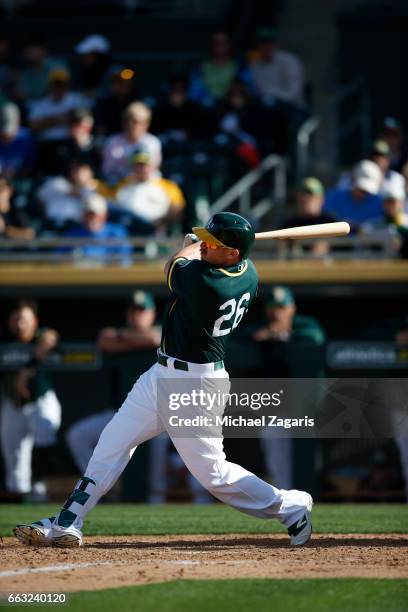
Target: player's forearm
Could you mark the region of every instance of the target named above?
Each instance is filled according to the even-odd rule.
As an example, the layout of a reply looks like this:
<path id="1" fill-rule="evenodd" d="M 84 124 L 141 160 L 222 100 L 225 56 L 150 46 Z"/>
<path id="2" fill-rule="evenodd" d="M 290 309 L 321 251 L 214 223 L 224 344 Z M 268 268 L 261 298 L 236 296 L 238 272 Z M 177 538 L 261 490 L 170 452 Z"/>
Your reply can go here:
<path id="1" fill-rule="evenodd" d="M 166 278 L 171 264 L 176 258 L 181 257 L 191 260 L 196 259 L 201 259 L 200 248 L 200 242 L 194 243 L 183 248 L 179 250 L 174 254 L 173 254 L 167 262 L 164 268 L 164 271 Z"/>
<path id="2" fill-rule="evenodd" d="M 155 327 L 143 333 L 130 330 L 115 330 L 117 335 L 113 336 L 101 335 L 98 342 L 98 346 L 102 351 L 109 352 L 122 352 L 145 349 L 154 349 L 158 347 L 160 343 L 161 333 L 159 328 Z"/>

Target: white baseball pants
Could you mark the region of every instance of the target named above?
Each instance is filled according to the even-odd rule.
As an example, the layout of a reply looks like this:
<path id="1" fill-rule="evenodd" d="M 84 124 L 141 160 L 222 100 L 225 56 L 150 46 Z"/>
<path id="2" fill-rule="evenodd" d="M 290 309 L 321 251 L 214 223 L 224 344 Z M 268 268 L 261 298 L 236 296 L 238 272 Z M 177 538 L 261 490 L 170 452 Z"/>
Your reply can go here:
<path id="1" fill-rule="evenodd" d="M 57 439 L 57 432 L 61 423 L 61 406 L 54 391 L 49 390 L 40 398 L 21 407 L 15 405 L 6 397 L 1 398 L 1 419 L 0 423 L 1 447 L 4 459 L 6 474 L 6 487 L 9 492 L 27 493 L 31 491 L 31 459 L 34 445 L 40 447 L 46 447 L 55 444 Z"/>
<path id="2" fill-rule="evenodd" d="M 138 379 L 122 406 L 105 428 L 102 433 L 85 472 L 85 478 L 90 479 L 86 487 L 76 496 L 74 492 L 64 505 L 65 515 L 76 516 L 74 523 L 76 527 L 81 528 L 85 516 L 95 505 L 101 496 L 109 490 L 123 471 L 138 445 L 162 433 L 166 428 L 178 452 L 191 473 L 214 497 L 244 513 L 261 518 L 276 518 L 286 526 L 290 526 L 304 515 L 304 509 L 299 492 L 280 490 L 272 486 L 240 466 L 226 460 L 222 438 L 172 437 L 173 431 L 159 417 L 157 407 L 157 384 L 159 379 L 180 379 L 186 377 L 197 379 L 212 378 L 228 378 L 228 373 L 223 369 L 214 371 L 213 364 L 189 364 L 189 371 L 174 369 L 174 360 L 168 357 L 168 368 L 157 363 Z M 194 406 L 190 414 L 194 416 Z"/>

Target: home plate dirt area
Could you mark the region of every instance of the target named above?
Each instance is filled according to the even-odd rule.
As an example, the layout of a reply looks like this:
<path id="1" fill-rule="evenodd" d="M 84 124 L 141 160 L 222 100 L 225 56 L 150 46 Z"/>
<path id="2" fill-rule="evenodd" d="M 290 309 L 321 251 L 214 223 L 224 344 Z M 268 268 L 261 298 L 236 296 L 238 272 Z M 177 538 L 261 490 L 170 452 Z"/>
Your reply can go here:
<path id="1" fill-rule="evenodd" d="M 126 536 L 101 536 L 87 537 L 82 548 L 73 549 L 37 548 L 24 546 L 12 538 L 2 538 L 0 545 L 0 591 L 37 592 L 80 591 L 165 581 L 181 578 L 195 579 L 226 578 L 330 578 L 337 577 L 408 578 L 408 535 L 333 534 L 315 535 L 309 544 L 301 548 L 290 548 L 287 537 L 279 534 L 239 535 L 222 535 Z"/>

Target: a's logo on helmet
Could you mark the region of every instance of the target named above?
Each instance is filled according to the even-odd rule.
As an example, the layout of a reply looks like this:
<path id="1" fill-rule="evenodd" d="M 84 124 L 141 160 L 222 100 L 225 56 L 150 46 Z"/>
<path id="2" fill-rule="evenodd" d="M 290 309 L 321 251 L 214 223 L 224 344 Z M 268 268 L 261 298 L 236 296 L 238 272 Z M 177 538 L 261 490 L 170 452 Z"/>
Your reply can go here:
<path id="1" fill-rule="evenodd" d="M 144 301 L 146 296 L 145 292 L 138 290 L 133 295 L 133 300 L 136 302 L 134 303 L 139 303 Z"/>
<path id="2" fill-rule="evenodd" d="M 285 299 L 285 294 L 286 296 L 285 290 L 281 287 L 277 287 L 279 288 L 275 288 L 273 292 L 273 296 L 276 301 L 281 301 Z"/>

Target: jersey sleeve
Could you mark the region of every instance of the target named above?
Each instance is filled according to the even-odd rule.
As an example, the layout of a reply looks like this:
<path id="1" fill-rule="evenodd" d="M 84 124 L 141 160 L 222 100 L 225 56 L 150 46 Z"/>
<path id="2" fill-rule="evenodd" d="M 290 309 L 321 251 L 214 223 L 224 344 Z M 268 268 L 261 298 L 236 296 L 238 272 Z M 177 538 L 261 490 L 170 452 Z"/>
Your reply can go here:
<path id="1" fill-rule="evenodd" d="M 201 284 L 202 273 L 201 268 L 201 262 L 198 260 L 189 260 L 183 257 L 178 257 L 173 260 L 170 266 L 167 277 L 167 283 L 170 290 L 178 296 L 183 297 L 192 296 L 192 292 L 197 290 Z"/>

